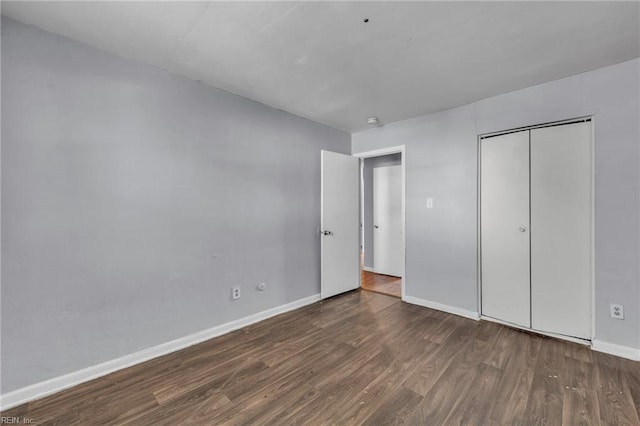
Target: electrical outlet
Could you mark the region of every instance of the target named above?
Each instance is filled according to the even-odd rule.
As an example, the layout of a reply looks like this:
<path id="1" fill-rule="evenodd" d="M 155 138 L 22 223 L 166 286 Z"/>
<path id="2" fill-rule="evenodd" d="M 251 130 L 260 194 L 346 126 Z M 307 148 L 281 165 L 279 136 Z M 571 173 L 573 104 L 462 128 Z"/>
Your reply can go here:
<path id="1" fill-rule="evenodd" d="M 624 318 L 624 314 L 623 305 L 614 304 L 610 304 L 610 317 L 616 319 L 623 320 Z"/>
<path id="2" fill-rule="evenodd" d="M 236 300 L 240 298 L 241 297 L 241 293 L 239 285 L 238 286 L 232 287 L 231 292 L 232 300 Z"/>
<path id="3" fill-rule="evenodd" d="M 257 286 L 257 290 L 262 291 L 264 291 L 266 288 L 266 283 L 259 283 Z"/>

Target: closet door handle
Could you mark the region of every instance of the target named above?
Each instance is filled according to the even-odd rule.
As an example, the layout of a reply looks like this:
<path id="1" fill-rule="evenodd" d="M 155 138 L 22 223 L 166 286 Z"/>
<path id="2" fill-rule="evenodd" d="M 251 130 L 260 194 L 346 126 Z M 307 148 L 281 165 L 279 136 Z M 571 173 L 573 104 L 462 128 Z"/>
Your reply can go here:
<path id="1" fill-rule="evenodd" d="M 519 227 L 519 232 L 523 233 L 527 231 L 526 230 L 527 228 L 523 226 L 521 227 Z"/>

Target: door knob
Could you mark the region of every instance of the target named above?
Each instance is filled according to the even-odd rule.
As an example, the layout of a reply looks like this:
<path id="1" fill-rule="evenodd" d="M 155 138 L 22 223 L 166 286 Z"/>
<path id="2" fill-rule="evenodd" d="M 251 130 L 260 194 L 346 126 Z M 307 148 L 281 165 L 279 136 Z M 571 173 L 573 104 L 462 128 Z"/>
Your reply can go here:
<path id="1" fill-rule="evenodd" d="M 374 225 L 374 228 L 377 229 L 380 227 L 378 225 Z"/>
<path id="2" fill-rule="evenodd" d="M 519 227 L 519 232 L 523 233 L 526 232 L 526 227 Z"/>
<path id="3" fill-rule="evenodd" d="M 331 235 L 332 235 L 332 232 L 327 230 L 323 231 L 322 230 L 321 234 L 326 236 Z"/>

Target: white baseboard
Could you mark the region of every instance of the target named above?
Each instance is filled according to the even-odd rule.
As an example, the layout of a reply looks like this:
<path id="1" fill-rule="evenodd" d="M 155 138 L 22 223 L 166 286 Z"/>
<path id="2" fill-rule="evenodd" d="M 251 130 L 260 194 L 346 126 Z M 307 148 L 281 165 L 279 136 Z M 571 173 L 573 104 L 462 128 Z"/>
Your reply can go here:
<path id="1" fill-rule="evenodd" d="M 375 269 L 371 267 L 363 266 L 362 270 L 369 272 L 376 273 L 376 270 Z"/>
<path id="2" fill-rule="evenodd" d="M 479 320 L 480 316 L 477 312 L 471 311 L 461 308 L 447 305 L 410 296 L 405 296 L 402 300 L 408 303 L 425 307 L 449 313 L 471 319 L 475 320 Z"/>
<path id="3" fill-rule="evenodd" d="M 314 303 L 322 299 L 319 293 L 312 296 L 270 309 L 202 331 L 173 340 L 159 345 L 136 352 L 102 363 L 34 384 L 0 395 L 0 408 L 5 410 L 27 402 L 41 398 L 111 373 L 185 348 L 255 323 L 280 314 Z"/>
<path id="4" fill-rule="evenodd" d="M 636 361 L 640 361 L 640 349 L 620 345 L 604 342 L 596 339 L 592 341 L 592 349 L 596 351 L 605 353 L 629 359 Z"/>

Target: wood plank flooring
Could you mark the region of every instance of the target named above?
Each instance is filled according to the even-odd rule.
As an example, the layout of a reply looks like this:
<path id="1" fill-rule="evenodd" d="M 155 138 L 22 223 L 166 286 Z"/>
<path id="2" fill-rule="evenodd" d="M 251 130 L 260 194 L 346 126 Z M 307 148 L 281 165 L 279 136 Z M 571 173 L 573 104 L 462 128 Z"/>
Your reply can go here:
<path id="1" fill-rule="evenodd" d="M 480 425 L 574 425 L 640 425 L 640 363 L 595 352 L 582 346 L 512 329 L 495 323 L 475 321 L 408 304 L 396 298 L 365 291 L 354 291 L 262 322 L 163 357 L 109 375 L 5 412 L 1 416 L 26 416 L 36 424 L 59 425 L 289 425 L 442 425 L 457 424 Z"/>
<path id="2" fill-rule="evenodd" d="M 361 287 L 366 290 L 401 298 L 401 278 L 392 276 L 384 275 L 362 270 L 361 272 L 362 276 L 361 283 Z"/>

